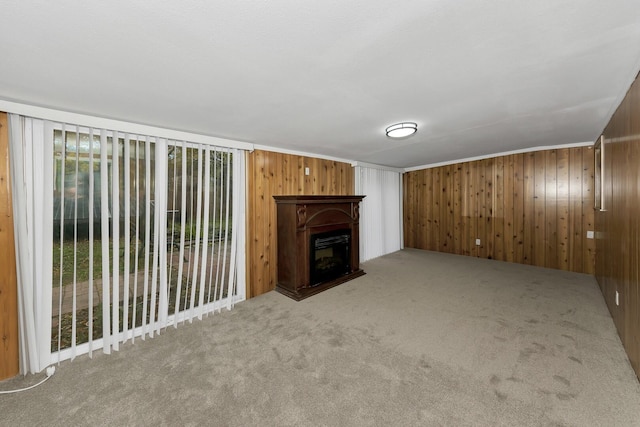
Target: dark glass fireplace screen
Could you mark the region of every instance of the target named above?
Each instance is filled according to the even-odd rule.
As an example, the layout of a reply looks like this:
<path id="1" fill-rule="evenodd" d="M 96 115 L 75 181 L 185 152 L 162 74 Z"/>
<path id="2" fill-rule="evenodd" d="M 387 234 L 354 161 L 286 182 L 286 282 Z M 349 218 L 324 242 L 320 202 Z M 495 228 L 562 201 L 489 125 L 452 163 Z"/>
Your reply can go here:
<path id="1" fill-rule="evenodd" d="M 310 241 L 310 285 L 314 286 L 337 278 L 343 275 L 350 273 L 350 251 L 351 229 L 342 229 L 311 235 Z"/>

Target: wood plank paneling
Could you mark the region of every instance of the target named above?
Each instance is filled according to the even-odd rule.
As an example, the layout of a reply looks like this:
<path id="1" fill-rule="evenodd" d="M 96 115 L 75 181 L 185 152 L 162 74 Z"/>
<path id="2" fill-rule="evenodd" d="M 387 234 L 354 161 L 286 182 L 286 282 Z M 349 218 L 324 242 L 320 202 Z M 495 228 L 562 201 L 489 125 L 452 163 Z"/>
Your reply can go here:
<path id="1" fill-rule="evenodd" d="M 479 245 L 475 244 L 475 239 L 479 236 L 478 232 L 479 212 L 478 208 L 479 180 L 478 171 L 479 169 L 477 164 L 468 164 L 469 172 L 469 200 L 470 206 L 469 229 L 470 233 L 469 234 L 470 240 L 469 244 L 471 247 L 471 256 L 479 256 Z M 404 227 L 408 226 L 405 222 Z"/>
<path id="2" fill-rule="evenodd" d="M 568 215 L 569 219 L 568 224 L 568 241 L 572 241 L 574 245 L 568 245 L 567 249 L 568 263 L 568 269 L 572 271 L 582 268 L 583 258 L 583 240 L 578 238 L 583 235 L 583 206 L 582 193 L 583 179 L 582 152 L 574 150 L 569 152 L 569 192 Z"/>
<path id="3" fill-rule="evenodd" d="M 534 190 L 535 186 L 535 153 L 528 153 L 523 156 L 524 165 L 523 197 L 523 242 L 523 264 L 534 265 L 534 236 L 538 235 L 535 225 L 535 194 Z"/>
<path id="4" fill-rule="evenodd" d="M 438 248 L 444 252 L 446 252 L 447 248 L 441 238 L 441 221 L 446 212 L 443 212 L 441 204 L 442 198 L 441 174 L 443 173 L 443 169 L 439 168 L 433 176 L 432 185 L 434 189 L 433 198 L 433 208 L 432 212 L 433 216 L 431 239 L 432 243 L 429 248 Z"/>
<path id="5" fill-rule="evenodd" d="M 558 268 L 557 263 L 558 242 L 557 235 L 557 231 L 559 220 L 557 212 L 557 150 L 550 150 L 545 152 L 545 201 L 544 210 L 545 224 L 546 246 L 544 254 L 545 259 L 544 266 L 552 268 Z"/>
<path id="6" fill-rule="evenodd" d="M 636 79 L 629 91 L 604 131 L 603 150 L 605 154 L 605 161 L 603 165 L 603 193 L 605 211 L 595 211 L 595 218 L 587 218 L 586 221 L 596 221 L 597 251 L 589 244 L 582 250 L 585 258 L 596 252 L 596 276 L 632 366 L 640 379 L 640 279 L 638 275 L 640 260 L 640 181 L 640 80 Z M 593 167 L 585 172 L 593 174 Z M 616 305 L 616 293 L 619 299 Z"/>
<path id="7" fill-rule="evenodd" d="M 595 212 L 592 208 L 594 205 L 594 193 L 593 189 L 594 181 L 594 147 L 589 147 L 583 151 L 583 185 L 582 189 L 583 193 L 583 235 L 589 230 L 595 230 Z M 583 242 L 583 261 L 587 263 L 591 273 L 594 274 L 595 268 L 596 239 L 588 239 Z"/>
<path id="8" fill-rule="evenodd" d="M 504 236 L 507 232 L 505 225 L 504 192 L 505 188 L 504 174 L 505 170 L 504 163 L 509 160 L 502 157 L 497 157 L 494 162 L 493 173 L 495 177 L 495 181 L 493 195 L 493 219 L 492 224 L 494 240 L 494 249 L 493 254 L 494 259 L 505 261 L 505 253 L 505 243 Z"/>
<path id="9" fill-rule="evenodd" d="M 277 195 L 353 195 L 355 180 L 354 171 L 350 164 L 327 160 L 259 150 L 255 150 L 247 157 L 247 176 L 250 177 L 248 185 L 247 231 L 247 299 L 275 289 L 277 277 L 277 257 L 276 236 L 277 232 L 276 215 L 276 206 L 272 196 Z M 305 176 L 305 166 L 309 168 L 310 174 Z M 407 235 L 407 240 L 412 237 Z"/>
<path id="10" fill-rule="evenodd" d="M 485 257 L 491 259 L 495 258 L 494 249 L 495 240 L 494 223 L 493 219 L 494 217 L 495 202 L 494 193 L 494 184 L 496 177 L 494 167 L 494 159 L 485 159 L 484 164 L 485 202 L 483 207 L 486 226 L 484 234 L 482 247 L 485 249 Z"/>
<path id="11" fill-rule="evenodd" d="M 541 266 L 546 266 L 545 250 L 547 245 L 546 220 L 545 210 L 546 202 L 546 176 L 545 172 L 546 166 L 545 152 L 540 151 L 535 153 L 534 158 L 534 222 L 535 232 L 532 237 L 537 237 L 536 241 L 533 245 L 533 256 L 532 265 Z"/>
<path id="12" fill-rule="evenodd" d="M 480 161 L 476 169 L 476 201 L 478 205 L 476 237 L 480 239 L 480 245 L 477 246 L 477 257 L 487 258 L 486 243 L 486 187 L 487 185 L 485 173 L 485 165 L 484 161 Z"/>
<path id="13" fill-rule="evenodd" d="M 425 186 L 427 190 L 425 195 L 426 209 L 429 214 L 421 219 L 422 227 L 422 236 L 423 240 L 419 242 L 420 248 L 431 250 L 437 245 L 437 241 L 434 237 L 434 232 L 437 228 L 437 219 L 433 213 L 436 209 L 434 197 L 438 195 L 437 191 L 434 191 L 434 181 L 433 174 L 427 174 L 425 182 Z"/>
<path id="14" fill-rule="evenodd" d="M 470 192 L 469 165 L 467 162 L 460 165 L 461 171 L 461 182 L 460 195 L 461 199 L 460 203 L 462 212 L 460 217 L 462 234 L 461 239 L 461 254 L 470 256 L 472 248 L 470 210 L 470 203 L 471 196 Z"/>
<path id="15" fill-rule="evenodd" d="M 17 295 L 17 283 L 15 249 L 11 190 L 8 131 L 8 123 L 7 114 L 2 112 L 0 116 L 0 243 L 3 255 L 0 260 L 0 380 L 16 376 L 19 372 L 18 318 Z"/>
<path id="16" fill-rule="evenodd" d="M 556 159 L 557 163 L 556 174 L 556 208 L 557 226 L 556 230 L 557 234 L 557 249 L 556 268 L 563 270 L 569 270 L 569 258 L 568 251 L 569 229 L 570 225 L 569 220 L 569 187 L 570 183 L 569 174 L 569 149 L 558 149 Z"/>
<path id="17" fill-rule="evenodd" d="M 512 200 L 513 210 L 513 224 L 514 232 L 512 237 L 514 248 L 513 259 L 508 260 L 512 262 L 521 262 L 526 263 L 524 252 L 524 205 L 523 201 L 524 187 L 524 155 L 513 155 L 513 186 L 511 194 L 513 198 Z"/>
<path id="18" fill-rule="evenodd" d="M 450 210 L 452 216 L 453 226 L 453 233 L 449 234 L 453 242 L 453 253 L 461 253 L 462 250 L 461 245 L 461 237 L 462 233 L 460 216 L 461 217 L 461 182 L 460 165 L 457 164 L 452 166 L 453 200 L 453 205 Z"/>
<path id="19" fill-rule="evenodd" d="M 515 233 L 515 217 L 514 219 L 515 205 L 514 180 L 516 179 L 514 155 L 510 155 L 505 158 L 504 186 L 503 193 L 504 231 L 504 256 L 503 260 L 509 262 L 514 262 L 514 257 L 515 251 L 514 246 L 517 241 L 517 237 Z"/>
<path id="20" fill-rule="evenodd" d="M 559 150 L 551 150 L 505 156 L 409 172 L 404 174 L 404 222 L 405 246 L 502 260 L 592 274 L 594 270 L 592 252 L 586 250 L 594 241 L 586 238 L 586 230 L 594 230 L 592 220 L 593 208 L 592 189 L 593 147 L 579 147 Z M 475 239 L 480 239 L 480 245 L 476 246 Z"/>

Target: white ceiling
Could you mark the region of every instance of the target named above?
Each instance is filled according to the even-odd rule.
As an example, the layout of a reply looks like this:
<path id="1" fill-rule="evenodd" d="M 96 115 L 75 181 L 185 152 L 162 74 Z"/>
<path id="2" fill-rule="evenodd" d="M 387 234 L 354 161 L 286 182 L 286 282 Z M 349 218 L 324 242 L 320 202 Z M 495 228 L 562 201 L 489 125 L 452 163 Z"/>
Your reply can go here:
<path id="1" fill-rule="evenodd" d="M 397 167 L 409 167 L 533 147 L 591 142 L 600 134 L 640 68 L 640 0 L 418 0 L 414 1 L 366 0 L 140 1 L 4 0 L 0 9 L 0 99 L 197 133 L 321 155 Z M 405 120 L 418 122 L 419 133 L 400 141 L 386 139 L 384 127 Z"/>

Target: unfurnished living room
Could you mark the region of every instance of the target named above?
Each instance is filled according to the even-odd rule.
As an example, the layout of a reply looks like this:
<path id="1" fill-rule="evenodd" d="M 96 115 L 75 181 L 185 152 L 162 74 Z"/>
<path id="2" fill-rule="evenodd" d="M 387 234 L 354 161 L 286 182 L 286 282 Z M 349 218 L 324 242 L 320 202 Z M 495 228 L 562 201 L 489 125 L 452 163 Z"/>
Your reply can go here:
<path id="1" fill-rule="evenodd" d="M 0 7 L 0 157 L 0 425 L 425 426 L 640 426 L 640 3 L 634 0 L 498 1 L 199 1 L 169 2 L 8 0 Z"/>

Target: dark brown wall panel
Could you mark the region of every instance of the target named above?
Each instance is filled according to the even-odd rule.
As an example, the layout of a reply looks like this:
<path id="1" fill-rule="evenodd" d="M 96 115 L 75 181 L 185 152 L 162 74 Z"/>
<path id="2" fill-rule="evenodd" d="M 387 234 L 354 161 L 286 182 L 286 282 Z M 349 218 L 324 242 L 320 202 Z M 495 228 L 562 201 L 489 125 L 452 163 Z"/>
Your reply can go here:
<path id="1" fill-rule="evenodd" d="M 473 256 L 592 274 L 595 270 L 594 263 L 595 240 L 586 238 L 586 230 L 593 230 L 593 202 L 591 188 L 593 184 L 593 147 L 578 147 L 517 154 L 415 171 L 404 174 L 404 228 L 405 246 L 410 247 Z M 480 239 L 480 245 L 475 244 L 475 239 Z"/>
<path id="2" fill-rule="evenodd" d="M 638 264 L 640 263 L 640 82 L 637 78 L 603 133 L 603 141 L 605 157 L 603 178 L 604 184 L 604 206 L 606 210 L 596 212 L 597 248 L 596 276 L 623 343 L 636 374 L 640 377 L 640 281 Z M 618 293 L 619 305 L 616 304 L 616 293 Z"/>
<path id="3" fill-rule="evenodd" d="M 9 165 L 8 132 L 7 114 L 0 111 L 0 248 L 2 248 L 2 255 L 0 259 L 0 380 L 12 377 L 19 373 L 18 327 L 16 261 L 15 254 L 11 186 Z"/>
<path id="4" fill-rule="evenodd" d="M 354 195 L 354 170 L 350 164 L 340 162 L 260 150 L 256 150 L 248 155 L 247 166 L 248 185 L 247 228 L 247 299 L 275 289 L 277 268 L 276 235 L 277 230 L 275 201 L 272 196 L 277 195 Z M 305 167 L 309 167 L 310 175 L 305 175 Z"/>

